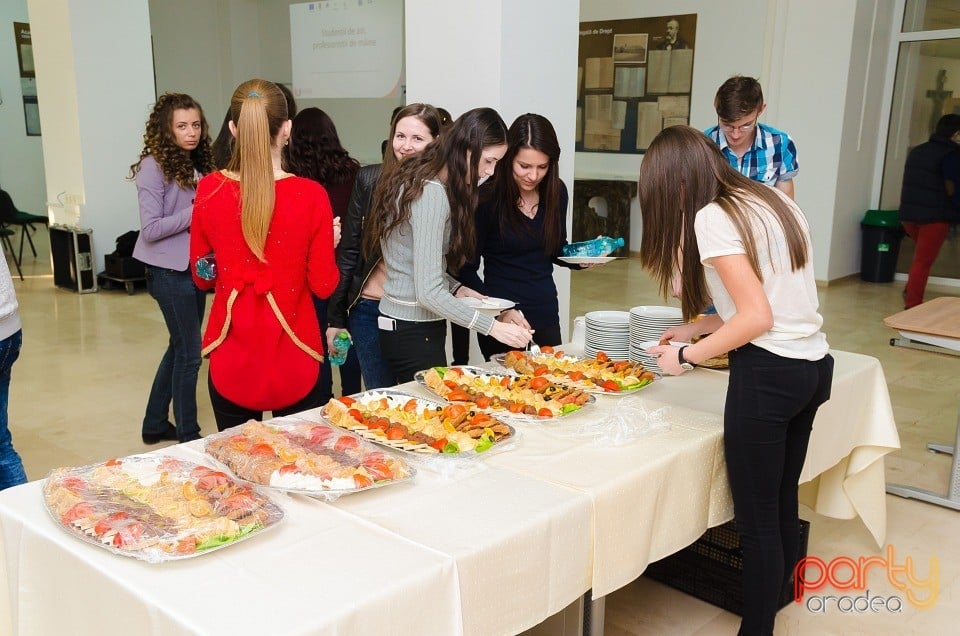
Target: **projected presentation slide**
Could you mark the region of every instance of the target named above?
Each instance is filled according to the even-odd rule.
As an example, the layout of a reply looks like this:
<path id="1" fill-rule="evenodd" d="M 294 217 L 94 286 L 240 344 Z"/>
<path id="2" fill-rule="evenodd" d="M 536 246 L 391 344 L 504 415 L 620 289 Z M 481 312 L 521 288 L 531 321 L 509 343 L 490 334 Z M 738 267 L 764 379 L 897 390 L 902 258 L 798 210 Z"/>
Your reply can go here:
<path id="1" fill-rule="evenodd" d="M 395 92 L 399 86 L 402 56 L 402 32 L 403 26 L 402 3 L 391 0 L 329 0 L 290 5 L 292 71 L 295 96 L 309 98 L 382 98 Z"/>

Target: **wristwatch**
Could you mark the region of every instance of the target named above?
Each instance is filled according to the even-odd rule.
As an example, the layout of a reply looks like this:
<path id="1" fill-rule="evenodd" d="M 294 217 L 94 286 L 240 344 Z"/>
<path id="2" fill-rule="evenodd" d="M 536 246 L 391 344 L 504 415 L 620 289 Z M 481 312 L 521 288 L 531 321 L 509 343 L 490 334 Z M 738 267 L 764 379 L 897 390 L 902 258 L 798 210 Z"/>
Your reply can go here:
<path id="1" fill-rule="evenodd" d="M 678 354 L 678 360 L 680 364 L 680 368 L 686 371 L 690 371 L 694 369 L 697 365 L 693 363 L 687 361 L 684 356 L 684 351 L 688 345 L 685 345 L 679 349 Z"/>

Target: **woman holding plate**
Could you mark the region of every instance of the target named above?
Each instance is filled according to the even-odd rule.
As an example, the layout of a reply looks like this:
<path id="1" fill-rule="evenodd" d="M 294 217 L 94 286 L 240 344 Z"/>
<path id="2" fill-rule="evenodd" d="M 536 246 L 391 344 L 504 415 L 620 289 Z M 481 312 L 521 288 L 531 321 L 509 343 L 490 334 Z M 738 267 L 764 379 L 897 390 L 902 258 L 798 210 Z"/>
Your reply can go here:
<path id="1" fill-rule="evenodd" d="M 798 484 L 817 407 L 830 398 L 833 364 L 818 308 L 809 225 L 800 208 L 784 193 L 747 178 L 732 168 L 709 137 L 685 125 L 665 128 L 652 142 L 639 169 L 639 194 L 644 228 L 640 261 L 667 294 L 675 271 L 681 274 L 680 296 L 684 318 L 690 321 L 712 301 L 718 313 L 694 322 L 667 329 L 661 337 L 669 341 L 691 341 L 695 336 L 711 333 L 694 344 L 679 347 L 668 344 L 649 348 L 665 374 L 680 375 L 702 361 L 729 351 L 730 373 L 724 413 L 724 452 L 743 555 L 744 613 L 739 634 L 772 634 L 780 594 L 788 585 L 799 555 Z"/>
<path id="2" fill-rule="evenodd" d="M 501 162 L 506 166 L 480 188 L 479 203 L 476 213 L 476 249 L 474 258 L 461 269 L 458 278 L 464 285 L 491 297 L 511 300 L 516 305 L 500 314 L 498 321 L 515 324 L 534 331 L 533 340 L 539 345 L 559 345 L 562 340 L 559 317 L 558 293 L 553 277 L 553 264 L 580 270 L 579 265 L 570 265 L 558 259 L 567 240 L 566 231 L 567 189 L 559 177 L 560 148 L 554 128 L 547 118 L 536 114 L 524 114 L 515 120 L 507 133 L 508 149 Z M 480 335 L 477 340 L 484 358 L 509 350 L 509 346 L 491 337 Z M 485 276 L 480 280 L 478 269 L 482 257 Z"/>

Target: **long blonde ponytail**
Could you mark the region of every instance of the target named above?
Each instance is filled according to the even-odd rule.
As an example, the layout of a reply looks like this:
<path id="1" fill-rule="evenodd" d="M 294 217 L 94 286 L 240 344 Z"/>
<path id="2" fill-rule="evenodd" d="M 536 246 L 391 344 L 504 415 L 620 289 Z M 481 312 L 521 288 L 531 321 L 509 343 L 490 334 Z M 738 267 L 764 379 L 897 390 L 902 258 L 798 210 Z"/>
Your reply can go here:
<path id="1" fill-rule="evenodd" d="M 236 147 L 227 168 L 239 175 L 241 195 L 241 225 L 244 238 L 249 248 L 260 261 L 264 261 L 264 250 L 275 203 L 275 188 L 271 150 L 274 142 L 287 115 L 286 101 L 281 90 L 274 84 L 258 78 L 242 83 L 235 91 L 231 100 L 231 118 L 236 128 Z"/>

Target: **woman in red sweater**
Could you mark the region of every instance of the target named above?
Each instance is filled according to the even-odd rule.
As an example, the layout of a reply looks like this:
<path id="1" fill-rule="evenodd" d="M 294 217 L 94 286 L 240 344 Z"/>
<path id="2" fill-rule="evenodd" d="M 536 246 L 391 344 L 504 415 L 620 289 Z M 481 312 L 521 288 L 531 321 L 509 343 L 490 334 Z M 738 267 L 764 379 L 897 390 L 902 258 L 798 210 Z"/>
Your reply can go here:
<path id="1" fill-rule="evenodd" d="M 219 431 L 263 416 L 263 411 L 271 411 L 276 417 L 319 406 L 319 368 L 323 359 L 321 335 L 310 292 L 324 299 L 331 294 L 340 278 L 334 260 L 334 227 L 329 199 L 324 188 L 314 181 L 292 175 L 281 170 L 281 150 L 290 136 L 291 124 L 282 92 L 271 82 L 257 79 L 242 83 L 232 95 L 230 128 L 237 141 L 228 167 L 199 181 L 191 230 L 190 255 L 195 282 L 202 289 L 217 288 L 202 345 L 202 354 L 210 358 L 209 391 Z M 196 263 L 213 253 L 217 270 L 212 280 Z"/>

